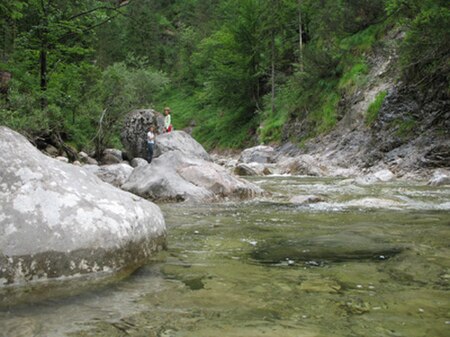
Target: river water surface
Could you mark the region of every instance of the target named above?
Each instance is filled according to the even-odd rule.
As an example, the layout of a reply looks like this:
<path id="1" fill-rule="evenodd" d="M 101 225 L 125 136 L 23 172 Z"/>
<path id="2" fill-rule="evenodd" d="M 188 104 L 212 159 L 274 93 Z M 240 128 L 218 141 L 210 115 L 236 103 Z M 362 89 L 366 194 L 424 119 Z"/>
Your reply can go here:
<path id="1" fill-rule="evenodd" d="M 161 204 L 169 231 L 168 251 L 158 254 L 153 261 L 122 281 L 76 296 L 5 309 L 0 312 L 0 336 L 72 336 L 220 337 L 345 337 L 349 336 L 374 337 L 439 337 L 450 336 L 450 187 L 431 187 L 421 183 L 401 182 L 359 185 L 350 180 L 276 176 L 252 179 L 272 195 L 257 200 L 194 205 L 186 204 Z M 288 203 L 292 195 L 318 195 L 322 201 L 300 205 Z"/>

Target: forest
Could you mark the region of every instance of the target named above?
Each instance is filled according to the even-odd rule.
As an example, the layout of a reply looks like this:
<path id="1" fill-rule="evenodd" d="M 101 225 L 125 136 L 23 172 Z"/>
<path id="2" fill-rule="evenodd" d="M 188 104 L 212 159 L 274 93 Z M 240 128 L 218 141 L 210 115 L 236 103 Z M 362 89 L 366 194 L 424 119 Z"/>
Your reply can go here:
<path id="1" fill-rule="evenodd" d="M 367 78 L 370 66 L 369 57 L 374 50 L 390 42 L 386 37 L 394 29 L 405 35 L 398 42 L 398 81 L 425 88 L 444 83 L 449 93 L 450 61 L 450 2 L 446 0 L 128 0 L 7 0 L 0 3 L 0 71 L 1 77 L 0 124 L 18 130 L 32 138 L 51 137 L 75 149 L 98 152 L 107 147 L 121 147 L 119 135 L 123 118 L 130 111 L 137 108 L 152 108 L 161 112 L 166 105 L 172 107 L 174 129 L 192 128 L 194 137 L 208 149 L 241 148 L 261 143 L 277 144 L 289 140 L 297 144 L 331 130 L 339 119 L 339 104 L 345 94 L 356 90 Z M 286 126 L 294 120 L 301 120 L 304 126 L 295 136 L 286 136 Z M 367 126 L 372 122 L 383 99 L 381 94 L 367 117 Z"/>

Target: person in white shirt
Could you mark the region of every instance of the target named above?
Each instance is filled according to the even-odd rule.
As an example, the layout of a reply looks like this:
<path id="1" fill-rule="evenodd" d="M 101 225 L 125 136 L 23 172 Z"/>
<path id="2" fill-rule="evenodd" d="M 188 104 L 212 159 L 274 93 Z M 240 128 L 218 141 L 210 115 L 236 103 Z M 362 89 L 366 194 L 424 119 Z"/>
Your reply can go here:
<path id="1" fill-rule="evenodd" d="M 155 142 L 155 137 L 154 128 L 155 127 L 151 126 L 148 128 L 147 139 L 147 148 L 148 152 L 147 155 L 147 159 L 148 163 L 151 163 L 153 155 L 153 150 Z"/>
<path id="2" fill-rule="evenodd" d="M 168 132 L 167 133 L 171 132 L 173 127 L 172 128 L 171 119 L 171 112 L 169 107 L 165 107 L 164 110 L 165 115 L 164 122 L 164 132 Z"/>

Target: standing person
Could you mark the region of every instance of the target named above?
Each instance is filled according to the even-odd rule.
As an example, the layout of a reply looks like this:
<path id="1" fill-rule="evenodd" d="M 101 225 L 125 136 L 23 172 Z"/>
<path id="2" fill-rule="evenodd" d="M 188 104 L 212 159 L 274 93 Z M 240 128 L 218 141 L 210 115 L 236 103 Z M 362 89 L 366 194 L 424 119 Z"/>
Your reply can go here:
<path id="1" fill-rule="evenodd" d="M 165 107 L 164 110 L 165 115 L 164 122 L 164 131 L 168 133 L 172 131 L 171 116 L 170 108 L 169 107 Z"/>
<path id="2" fill-rule="evenodd" d="M 153 150 L 155 142 L 155 137 L 154 128 L 152 125 L 148 128 L 147 139 L 147 151 L 148 149 L 147 159 L 148 163 L 151 163 L 153 155 Z"/>

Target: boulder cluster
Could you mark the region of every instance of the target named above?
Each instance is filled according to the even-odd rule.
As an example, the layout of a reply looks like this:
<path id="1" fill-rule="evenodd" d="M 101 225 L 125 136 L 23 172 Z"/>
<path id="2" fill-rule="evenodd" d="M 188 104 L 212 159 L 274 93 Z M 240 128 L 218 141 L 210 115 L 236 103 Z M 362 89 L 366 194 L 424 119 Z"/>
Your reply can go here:
<path id="1" fill-rule="evenodd" d="M 110 279 L 114 276 L 127 274 L 148 261 L 149 257 L 166 246 L 166 226 L 161 210 L 154 202 L 209 202 L 232 199 L 239 200 L 266 195 L 262 189 L 240 176 L 283 175 L 300 175 L 320 177 L 343 177 L 357 185 L 363 185 L 402 179 L 414 179 L 420 177 L 397 172 L 387 165 L 380 164 L 363 169 L 355 163 L 335 160 L 335 151 L 305 154 L 288 144 L 278 148 L 262 145 L 247 149 L 235 156 L 211 155 L 185 131 L 162 132 L 162 116 L 153 110 L 136 110 L 127 116 L 121 137 L 125 151 L 114 149 L 105 150 L 99 162 L 84 152 L 77 153 L 76 160 L 62 157 L 57 149 L 50 146 L 40 147 L 41 152 L 24 137 L 11 129 L 0 127 L 0 243 L 0 295 L 4 296 L 4 303 L 9 304 L 7 295 L 29 287 L 47 286 L 51 283 L 81 285 L 80 280 Z M 450 173 L 445 167 L 428 172 L 428 184 L 433 186 L 450 185 Z M 150 164 L 146 159 L 146 133 L 149 125 L 153 125 L 157 131 L 154 158 Z M 305 204 L 323 202 L 323 196 L 303 195 L 294 197 L 289 201 L 294 204 Z"/>

